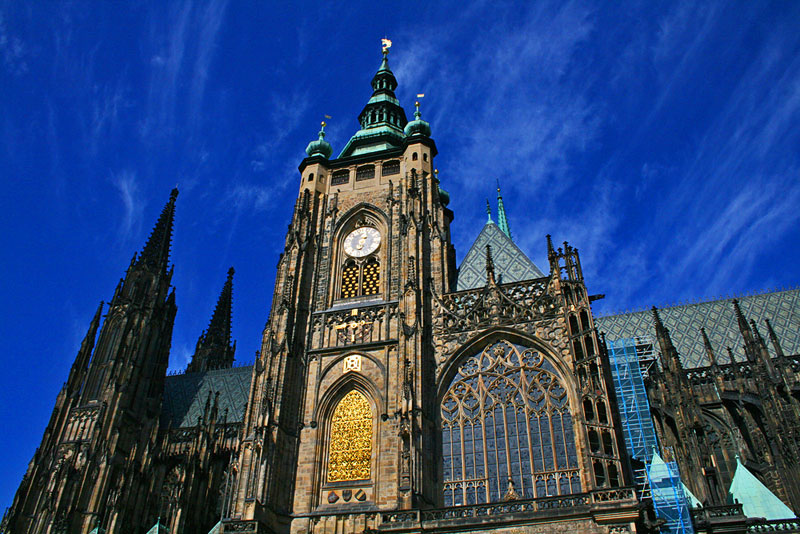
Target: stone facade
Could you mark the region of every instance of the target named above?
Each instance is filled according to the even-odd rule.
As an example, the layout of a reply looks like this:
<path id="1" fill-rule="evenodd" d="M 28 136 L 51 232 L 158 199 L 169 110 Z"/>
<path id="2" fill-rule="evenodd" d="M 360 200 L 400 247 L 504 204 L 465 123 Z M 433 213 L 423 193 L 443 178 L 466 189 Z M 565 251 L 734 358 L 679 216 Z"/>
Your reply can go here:
<path id="1" fill-rule="evenodd" d="M 143 533 L 161 520 L 172 532 L 294 533 L 453 532 L 624 534 L 657 529 L 625 446 L 609 357 L 593 316 L 577 250 L 566 244 L 557 249 L 547 237 L 549 270 L 542 272 L 512 243 L 503 212 L 503 228 L 490 228 L 484 249 L 471 251 L 470 277 L 460 292 L 450 229 L 454 216 L 435 170 L 436 146 L 418 110 L 410 123 L 393 94 L 397 84 L 385 58 L 372 82 L 373 96 L 359 116 L 361 128 L 336 160 L 322 133 L 300 165 L 299 192 L 276 275 L 272 306 L 254 366 L 231 370 L 236 345 L 231 341 L 232 269 L 186 375 L 165 377 L 175 307 L 167 264 L 176 193 L 172 195 L 149 240 L 118 287 L 101 328 L 98 309 L 39 448 L 3 522 L 2 533 Z M 711 505 L 702 516 L 705 531 L 716 531 L 713 506 L 724 505 L 724 478 L 708 486 L 711 468 L 736 456 L 732 438 L 712 446 L 702 435 L 702 420 L 724 420 L 729 436 L 745 430 L 747 446 L 739 448 L 778 496 L 797 509 L 797 473 L 798 425 L 798 357 L 782 356 L 773 362 L 754 326 L 741 326 L 752 359 L 747 369 L 731 364 L 685 371 L 667 333 L 656 316 L 656 335 L 663 361 L 647 378 L 657 429 L 664 444 L 671 447 L 692 488 Z M 495 263 L 490 244 L 503 240 L 503 259 Z M 732 529 L 743 532 L 748 526 L 739 513 Z"/>

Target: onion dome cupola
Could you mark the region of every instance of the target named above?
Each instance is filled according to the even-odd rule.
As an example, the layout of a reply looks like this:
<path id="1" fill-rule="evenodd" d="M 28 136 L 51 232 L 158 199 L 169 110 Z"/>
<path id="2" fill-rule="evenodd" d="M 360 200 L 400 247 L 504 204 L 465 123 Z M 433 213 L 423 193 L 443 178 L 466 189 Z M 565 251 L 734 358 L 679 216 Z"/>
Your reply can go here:
<path id="1" fill-rule="evenodd" d="M 333 151 L 331 144 L 324 140 L 325 135 L 324 128 L 327 124 L 323 121 L 321 124 L 321 128 L 317 140 L 311 141 L 306 148 L 306 152 L 309 157 L 319 155 L 327 159 L 329 159 Z"/>
<path id="2" fill-rule="evenodd" d="M 447 207 L 450 202 L 450 194 L 446 190 L 442 188 L 438 176 L 438 172 L 439 173 L 438 169 L 434 169 L 434 173 L 436 177 L 436 181 L 439 197 L 440 202 L 443 207 Z"/>
<path id="3" fill-rule="evenodd" d="M 404 138 L 404 128 L 408 122 L 404 109 L 399 104 L 394 92 L 397 86 L 397 81 L 388 64 L 388 46 L 384 46 L 382 62 L 371 83 L 373 94 L 359 115 L 358 120 L 361 127 L 349 141 L 338 157 L 344 157 L 365 154 L 401 146 Z"/>
<path id="4" fill-rule="evenodd" d="M 411 137 L 415 135 L 420 135 L 430 137 L 431 133 L 431 129 L 429 123 L 421 119 L 420 104 L 418 100 L 415 104 L 416 110 L 414 115 L 415 119 L 406 125 L 404 131 L 406 137 Z"/>

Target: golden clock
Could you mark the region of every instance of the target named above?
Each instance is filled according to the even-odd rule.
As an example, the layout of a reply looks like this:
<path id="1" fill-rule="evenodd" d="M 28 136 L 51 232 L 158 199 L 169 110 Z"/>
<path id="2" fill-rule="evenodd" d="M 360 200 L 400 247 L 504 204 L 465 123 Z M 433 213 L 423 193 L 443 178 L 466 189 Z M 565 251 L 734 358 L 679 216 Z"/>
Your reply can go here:
<path id="1" fill-rule="evenodd" d="M 380 233 L 374 228 L 365 226 L 357 228 L 347 235 L 344 241 L 344 251 L 349 256 L 358 258 L 366 256 L 378 249 L 381 239 Z"/>

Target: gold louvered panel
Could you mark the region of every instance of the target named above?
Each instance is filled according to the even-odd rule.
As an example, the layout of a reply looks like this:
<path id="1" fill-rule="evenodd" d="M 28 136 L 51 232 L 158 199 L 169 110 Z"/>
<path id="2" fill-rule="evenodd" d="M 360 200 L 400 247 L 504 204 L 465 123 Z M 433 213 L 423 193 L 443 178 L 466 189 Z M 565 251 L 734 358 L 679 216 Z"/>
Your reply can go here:
<path id="1" fill-rule="evenodd" d="M 374 295 L 379 293 L 380 279 L 380 265 L 378 261 L 373 259 L 366 264 L 363 271 L 362 295 Z"/>
<path id="2" fill-rule="evenodd" d="M 369 402 L 365 396 L 356 390 L 352 390 L 343 397 L 334 411 L 331 423 L 330 440 L 330 449 L 328 465 L 328 482 L 333 482 L 370 479 L 371 473 L 372 431 L 372 411 Z"/>
<path id="3" fill-rule="evenodd" d="M 357 265 L 353 263 L 345 266 L 342 273 L 341 298 L 348 298 L 357 296 L 359 281 L 358 279 L 359 269 Z"/>

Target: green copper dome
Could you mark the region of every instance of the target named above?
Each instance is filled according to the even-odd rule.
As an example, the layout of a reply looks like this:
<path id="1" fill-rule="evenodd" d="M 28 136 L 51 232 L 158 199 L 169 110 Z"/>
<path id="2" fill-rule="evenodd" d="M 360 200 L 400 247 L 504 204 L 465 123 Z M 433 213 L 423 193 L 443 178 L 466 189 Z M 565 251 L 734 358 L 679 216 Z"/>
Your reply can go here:
<path id="1" fill-rule="evenodd" d="M 327 159 L 329 159 L 333 151 L 331 144 L 324 140 L 325 134 L 324 132 L 325 122 L 322 121 L 318 139 L 319 140 L 311 141 L 306 148 L 306 152 L 309 157 L 316 155 L 320 155 Z"/>
<path id="2" fill-rule="evenodd" d="M 419 103 L 418 100 L 415 104 L 416 108 L 415 115 L 415 120 L 411 121 L 405 126 L 404 133 L 407 138 L 417 134 L 428 137 L 431 135 L 431 129 L 429 123 L 421 119 L 421 114 L 419 110 Z"/>
<path id="3" fill-rule="evenodd" d="M 450 194 L 440 186 L 436 186 L 438 187 L 439 194 L 439 198 L 442 205 L 442 206 L 447 207 L 450 202 Z"/>

